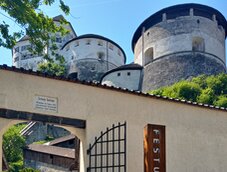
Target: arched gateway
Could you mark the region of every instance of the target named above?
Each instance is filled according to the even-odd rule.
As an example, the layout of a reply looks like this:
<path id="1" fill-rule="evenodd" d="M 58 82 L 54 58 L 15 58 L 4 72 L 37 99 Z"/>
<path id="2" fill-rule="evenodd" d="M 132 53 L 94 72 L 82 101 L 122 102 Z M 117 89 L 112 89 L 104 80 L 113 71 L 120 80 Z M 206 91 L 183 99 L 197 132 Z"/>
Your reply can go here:
<path id="1" fill-rule="evenodd" d="M 177 172 L 188 171 L 197 171 L 204 172 L 208 171 L 219 172 L 225 172 L 227 168 L 226 158 L 227 160 L 227 109 L 200 104 L 196 103 L 170 99 L 162 97 L 110 87 L 103 85 L 91 83 L 86 83 L 59 77 L 49 76 L 39 73 L 8 67 L 4 65 L 0 67 L 0 135 L 10 125 L 16 120 L 31 120 L 48 122 L 58 124 L 66 127 L 81 140 L 80 163 L 80 172 L 91 171 L 128 172 L 173 171 Z M 2 152 L 0 148 L 0 157 Z"/>

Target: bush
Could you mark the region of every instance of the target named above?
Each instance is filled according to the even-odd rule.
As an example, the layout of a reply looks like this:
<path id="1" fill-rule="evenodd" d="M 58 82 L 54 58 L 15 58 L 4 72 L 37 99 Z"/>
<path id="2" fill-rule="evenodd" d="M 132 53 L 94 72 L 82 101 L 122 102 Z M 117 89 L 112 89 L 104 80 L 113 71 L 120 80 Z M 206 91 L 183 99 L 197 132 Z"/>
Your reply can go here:
<path id="1" fill-rule="evenodd" d="M 214 105 L 221 107 L 223 107 L 227 108 L 227 95 L 221 95 L 223 96 L 219 96 L 217 100 L 217 101 L 214 102 Z"/>
<path id="2" fill-rule="evenodd" d="M 197 101 L 201 103 L 208 104 L 213 104 L 214 99 L 215 101 L 215 96 L 214 92 L 211 88 L 207 88 L 207 89 L 202 90 L 201 94 L 197 97 Z"/>
<path id="3" fill-rule="evenodd" d="M 167 96 L 167 97 L 183 99 L 191 101 L 196 101 L 201 103 L 210 104 L 211 104 L 222 107 L 227 107 L 227 74 L 221 73 L 223 74 L 208 76 L 202 75 L 191 79 L 191 81 L 181 81 L 171 86 L 161 88 L 156 90 L 150 91 L 150 93 L 163 96 Z"/>
<path id="4" fill-rule="evenodd" d="M 9 163 L 14 162 L 16 163 L 17 162 L 21 160 L 23 160 L 23 155 L 22 148 L 25 147 L 25 138 L 20 135 L 20 131 L 24 128 L 26 124 L 18 124 L 13 126 L 6 131 L 3 136 L 3 148 L 6 158 Z"/>

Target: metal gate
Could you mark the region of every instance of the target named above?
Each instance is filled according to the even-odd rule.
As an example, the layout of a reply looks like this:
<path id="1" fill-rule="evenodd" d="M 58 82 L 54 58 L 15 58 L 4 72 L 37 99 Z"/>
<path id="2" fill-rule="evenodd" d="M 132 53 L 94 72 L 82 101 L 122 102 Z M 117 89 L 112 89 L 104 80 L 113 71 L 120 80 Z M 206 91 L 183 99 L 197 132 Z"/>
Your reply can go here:
<path id="1" fill-rule="evenodd" d="M 87 153 L 89 156 L 89 167 L 87 168 L 87 172 L 126 172 L 126 122 L 122 124 L 118 123 L 118 125 L 112 125 L 112 128 L 107 128 L 105 132 L 101 132 L 100 136 L 99 137 L 95 137 L 95 141 L 94 143 L 89 145 L 89 150 L 88 148 Z"/>

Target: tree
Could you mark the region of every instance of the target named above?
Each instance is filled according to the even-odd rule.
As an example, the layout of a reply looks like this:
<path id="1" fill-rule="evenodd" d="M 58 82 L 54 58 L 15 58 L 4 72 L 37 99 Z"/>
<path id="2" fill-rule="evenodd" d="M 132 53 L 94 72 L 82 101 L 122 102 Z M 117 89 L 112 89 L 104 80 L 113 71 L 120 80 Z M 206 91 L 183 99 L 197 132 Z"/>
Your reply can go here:
<path id="1" fill-rule="evenodd" d="M 53 4 L 56 0 L 14 0 L 16 1 L 8 0 L 0 0 L 0 9 L 7 13 L 12 20 L 13 20 L 23 29 L 17 32 L 10 34 L 10 26 L 4 21 L 0 21 L 0 46 L 11 49 L 15 44 L 17 39 L 21 37 L 25 33 L 30 37 L 30 41 L 33 45 L 34 53 L 41 53 L 45 47 L 55 40 L 54 33 L 59 32 L 64 35 L 67 32 L 62 25 L 59 26 L 55 25 L 52 19 L 45 15 L 43 13 L 40 9 L 40 6 L 43 5 L 49 6 Z M 65 14 L 69 14 L 69 7 L 64 4 L 63 0 L 59 0 L 60 7 Z M 66 21 L 62 20 L 62 24 L 66 24 Z"/>
<path id="2" fill-rule="evenodd" d="M 227 74 L 223 73 L 215 76 L 207 76 L 203 75 L 193 78 L 190 80 L 181 81 L 172 85 L 173 86 L 164 87 L 156 90 L 150 91 L 150 93 L 163 96 L 167 96 L 167 97 L 183 99 L 190 101 L 194 101 L 206 104 L 214 105 L 227 108 Z"/>
<path id="3" fill-rule="evenodd" d="M 26 34 L 30 38 L 30 42 L 33 46 L 28 50 L 33 54 L 43 54 L 44 50 L 46 47 L 50 48 L 51 55 L 55 57 L 55 61 L 47 55 L 43 55 L 44 62 L 39 65 L 38 70 L 49 73 L 49 74 L 64 75 L 66 72 L 66 67 L 64 57 L 58 57 L 60 56 L 54 52 L 57 48 L 55 42 L 56 38 L 55 33 L 59 32 L 62 36 L 70 32 L 64 28 L 63 25 L 67 24 L 67 21 L 63 19 L 60 22 L 60 26 L 54 24 L 53 19 L 43 14 L 39 7 L 43 5 L 50 6 L 58 0 L 18 0 L 14 1 L 10 0 L 0 0 L 0 9 L 7 13 L 12 20 L 13 20 L 23 29 L 17 32 L 10 34 L 10 26 L 4 21 L 0 21 L 0 46 L 7 48 L 12 49 L 16 42 L 22 35 Z M 64 0 L 59 0 L 59 5 L 62 10 L 65 14 L 69 14 L 70 11 L 68 6 L 62 1 Z M 1 13 L 0 13 L 0 14 L 5 15 Z"/>
<path id="4" fill-rule="evenodd" d="M 20 135 L 20 131 L 24 128 L 26 124 L 19 124 L 11 127 L 4 133 L 3 138 L 3 149 L 6 159 L 9 164 L 10 169 L 9 170 L 10 172 L 17 171 L 23 167 L 23 155 L 22 148 L 25 147 L 25 138 Z"/>

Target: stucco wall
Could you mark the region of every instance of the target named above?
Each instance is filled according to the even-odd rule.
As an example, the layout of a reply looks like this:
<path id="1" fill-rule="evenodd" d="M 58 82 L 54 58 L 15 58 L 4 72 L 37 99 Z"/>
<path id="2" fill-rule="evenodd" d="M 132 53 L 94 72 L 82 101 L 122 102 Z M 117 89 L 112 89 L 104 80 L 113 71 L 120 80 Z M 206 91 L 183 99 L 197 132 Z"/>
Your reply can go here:
<path id="1" fill-rule="evenodd" d="M 210 53 L 216 56 L 225 61 L 225 32 L 222 26 L 217 26 L 217 21 L 213 21 L 209 19 L 203 17 L 195 16 L 182 16 L 184 17 L 179 17 L 175 19 L 166 20 L 157 24 L 149 29 L 144 33 L 144 39 L 141 37 L 137 42 L 134 49 L 135 55 L 135 62 L 139 64 L 143 64 L 142 59 L 142 51 L 146 52 L 149 47 L 154 47 L 154 59 L 171 53 L 185 51 L 192 51 L 192 41 L 194 37 L 200 37 L 204 39 L 205 45 L 205 52 Z M 144 47 L 143 46 L 142 42 L 144 40 Z"/>
<path id="2" fill-rule="evenodd" d="M 51 115 L 82 119 L 86 120 L 86 128 L 80 132 L 83 144 L 83 154 L 85 161 L 80 164 L 85 163 L 85 167 L 80 171 L 85 171 L 88 161 L 86 151 L 90 143 L 94 142 L 95 136 L 99 136 L 101 131 L 119 122 L 127 121 L 127 172 L 143 172 L 143 129 L 148 123 L 153 124 L 166 125 L 166 157 L 167 171 L 171 171 L 180 172 L 184 171 L 189 172 L 205 172 L 209 171 L 216 172 L 225 172 L 227 168 L 227 151 L 226 147 L 227 143 L 227 112 L 224 111 L 195 106 L 177 102 L 125 93 L 96 87 L 45 78 L 8 71 L 0 70 L 0 108 L 15 109 L 13 110 L 41 113 Z M 41 95 L 51 97 L 56 97 L 58 100 L 58 113 L 37 110 L 33 108 L 34 95 Z M 1 125 L 1 131 L 5 125 Z"/>
<path id="3" fill-rule="evenodd" d="M 102 55 L 103 60 L 113 64 L 114 65 L 119 66 L 124 64 L 124 55 L 123 53 L 118 47 L 111 43 L 105 40 L 94 38 L 90 37 L 92 38 L 83 38 L 72 41 L 66 45 L 63 49 L 61 53 L 67 60 L 67 62 L 71 63 L 73 59 L 74 60 L 89 59 L 94 59 L 98 60 L 99 58 L 99 53 L 103 54 Z"/>
<path id="4" fill-rule="evenodd" d="M 105 84 L 109 86 L 121 87 L 122 88 L 127 88 L 131 90 L 139 90 L 140 88 L 141 74 L 141 70 L 132 70 L 128 69 L 130 70 L 121 70 L 110 73 L 103 78 L 102 80 L 102 84 Z"/>

